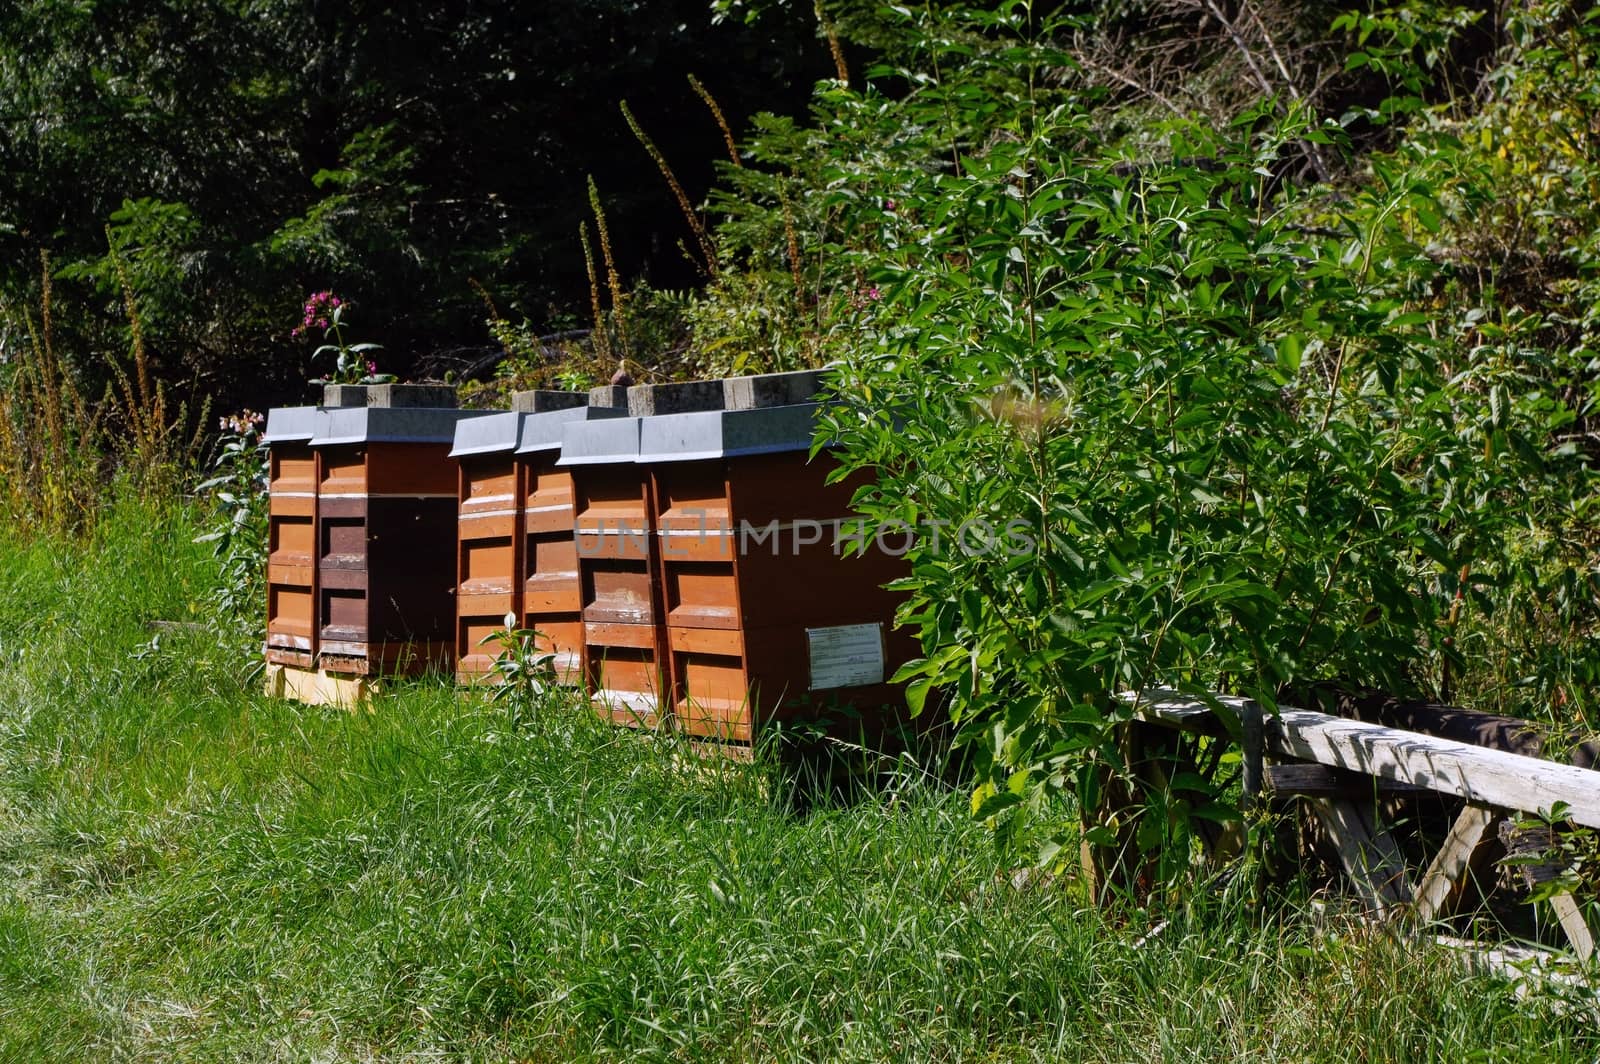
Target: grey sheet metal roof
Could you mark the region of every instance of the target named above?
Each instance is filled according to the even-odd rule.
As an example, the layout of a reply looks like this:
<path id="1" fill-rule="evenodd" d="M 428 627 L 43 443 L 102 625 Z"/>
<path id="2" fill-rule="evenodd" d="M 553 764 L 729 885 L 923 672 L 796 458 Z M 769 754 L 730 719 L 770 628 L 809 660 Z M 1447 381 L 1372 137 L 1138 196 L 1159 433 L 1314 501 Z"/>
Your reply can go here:
<path id="1" fill-rule="evenodd" d="M 747 410 L 699 412 L 665 415 L 642 419 L 638 458 L 640 462 L 683 461 L 808 450 L 812 444 L 815 416 L 821 404 L 805 403 Z"/>
<path id="2" fill-rule="evenodd" d="M 613 417 L 593 420 L 572 420 L 562 425 L 561 456 L 556 464 L 561 466 L 634 462 L 639 454 L 640 426 L 642 419 L 630 417 Z"/>
<path id="3" fill-rule="evenodd" d="M 265 435 L 261 438 L 268 444 L 288 442 L 303 442 L 312 439 L 316 431 L 318 407 L 312 406 L 274 408 L 268 412 Z"/>
<path id="4" fill-rule="evenodd" d="M 571 408 L 550 410 L 538 413 L 523 415 L 516 452 L 520 454 L 559 449 L 563 444 L 563 436 L 567 425 L 576 422 L 623 419 L 625 411 L 619 408 L 583 406 Z"/>
<path id="5" fill-rule="evenodd" d="M 454 446 L 450 453 L 452 457 L 497 453 L 508 453 L 516 449 L 521 420 L 525 415 L 512 411 L 495 411 L 484 416 L 462 419 L 454 425 Z"/>
<path id="6" fill-rule="evenodd" d="M 456 424 L 465 419 L 481 418 L 494 412 L 433 408 L 380 408 L 363 407 L 320 410 L 316 434 L 310 442 L 313 447 L 377 442 L 398 443 L 454 443 Z"/>

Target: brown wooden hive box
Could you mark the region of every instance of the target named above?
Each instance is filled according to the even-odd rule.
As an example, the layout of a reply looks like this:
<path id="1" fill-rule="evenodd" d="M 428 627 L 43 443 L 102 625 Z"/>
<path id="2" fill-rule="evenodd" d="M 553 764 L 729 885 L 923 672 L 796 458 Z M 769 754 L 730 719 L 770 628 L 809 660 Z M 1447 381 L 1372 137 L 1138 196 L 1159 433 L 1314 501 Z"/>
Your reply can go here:
<path id="1" fill-rule="evenodd" d="M 559 680 L 583 683 L 599 709 L 621 724 L 670 723 L 697 737 L 749 744 L 778 722 L 834 721 L 853 736 L 874 736 L 903 717 L 903 693 L 887 679 L 917 648 L 892 622 L 900 597 L 883 586 L 906 573 L 905 561 L 869 537 L 862 553 L 844 549 L 863 532 L 849 505 L 859 479 L 826 483 L 837 463 L 825 451 L 811 458 L 817 372 L 599 391 L 594 394 L 519 393 L 512 411 L 473 413 L 417 405 L 433 393 L 390 397 L 359 390 L 329 400 L 363 405 L 273 410 L 268 427 L 271 473 L 268 633 L 269 689 L 310 700 L 342 699 L 340 684 L 446 665 L 466 684 L 490 677 L 498 648 L 483 641 L 512 621 L 539 632 L 540 648 L 554 654 Z"/>
<path id="2" fill-rule="evenodd" d="M 458 468 L 449 456 L 457 422 L 477 414 L 444 408 L 343 408 L 324 411 L 311 445 L 319 460 L 317 563 L 318 667 L 332 673 L 361 676 L 407 674 L 454 661 Z"/>
<path id="3" fill-rule="evenodd" d="M 894 630 L 893 617 L 901 596 L 882 586 L 906 573 L 905 561 L 881 548 L 867 535 L 865 553 L 849 554 L 845 546 L 863 532 L 849 505 L 860 478 L 826 483 L 837 463 L 826 454 L 809 457 L 816 404 L 797 404 L 772 408 L 668 415 L 642 421 L 639 463 L 650 471 L 664 635 L 665 674 L 672 713 L 680 728 L 696 736 L 751 743 L 769 722 L 811 720 L 874 736 L 901 719 L 904 693 L 887 678 L 917 651 L 911 635 Z"/>
<path id="4" fill-rule="evenodd" d="M 316 653 L 316 573 L 317 459 L 309 444 L 316 431 L 317 408 L 311 406 L 270 410 L 264 438 L 269 452 L 269 506 L 267 584 L 266 660 L 270 664 L 312 669 Z"/>
<path id="5" fill-rule="evenodd" d="M 568 471 L 571 481 L 585 684 L 597 707 L 617 722 L 652 726 L 659 721 L 665 679 L 659 586 L 653 521 L 654 502 L 648 470 L 636 463 L 641 418 L 615 417 L 607 419 L 568 423 L 564 428 L 557 468 Z"/>
<path id="6" fill-rule="evenodd" d="M 581 684 L 583 635 L 571 473 L 556 465 L 564 423 L 617 415 L 622 412 L 587 406 L 584 393 L 521 393 L 516 399 L 533 412 L 514 411 L 458 423 L 452 454 L 459 464 L 458 582 L 456 600 L 456 668 L 458 679 L 467 684 L 489 678 L 499 648 L 483 639 L 503 629 L 509 613 L 520 627 L 537 630 L 539 649 L 552 653 L 559 681 Z"/>

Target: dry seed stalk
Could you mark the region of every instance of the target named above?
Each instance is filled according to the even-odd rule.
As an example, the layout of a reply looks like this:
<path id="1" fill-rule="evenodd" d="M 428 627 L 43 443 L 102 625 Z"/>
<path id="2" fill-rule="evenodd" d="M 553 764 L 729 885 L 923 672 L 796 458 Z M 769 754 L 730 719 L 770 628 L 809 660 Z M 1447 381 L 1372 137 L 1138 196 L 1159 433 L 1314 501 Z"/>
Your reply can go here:
<path id="1" fill-rule="evenodd" d="M 53 295 L 49 252 L 41 248 L 41 319 L 38 333 L 34 335 L 31 316 L 28 321 L 31 341 L 35 352 L 35 378 L 43 403 L 45 422 L 53 458 L 58 458 L 65 453 L 65 430 L 60 391 L 60 382 L 63 376 L 53 350 Z"/>
<path id="2" fill-rule="evenodd" d="M 179 435 L 190 414 L 187 403 L 180 404 L 176 417 L 169 422 L 163 383 L 152 379 L 142 320 L 133 288 L 125 267 L 107 230 L 111 261 L 122 292 L 129 322 L 134 370 L 133 379 L 114 360 L 111 365 L 122 391 L 126 417 L 133 436 L 134 445 L 131 451 L 136 477 L 145 489 L 158 492 L 171 486 L 167 478 L 192 460 L 197 451 L 201 434 L 197 432 L 194 443 L 186 446 Z M 209 406 L 208 399 L 201 417 L 202 425 Z"/>
<path id="3" fill-rule="evenodd" d="M 815 14 L 827 40 L 835 66 L 838 81 L 845 86 L 849 87 L 849 70 L 843 53 L 841 41 L 833 24 L 825 13 L 822 0 L 815 0 Z"/>
<path id="4" fill-rule="evenodd" d="M 801 268 L 798 235 L 792 207 L 787 193 L 780 183 L 779 188 L 779 198 L 783 216 L 791 275 L 794 289 L 794 299 L 797 312 L 803 316 L 805 308 L 804 288 Z"/>
<path id="5" fill-rule="evenodd" d="M 154 444 L 154 432 L 149 417 L 149 384 L 142 333 L 142 323 L 138 315 L 132 289 L 124 267 L 113 246 L 110 255 L 114 271 L 119 283 L 130 322 L 131 348 L 134 357 L 136 384 L 117 362 L 112 361 L 111 366 L 122 392 L 124 409 L 135 444 L 134 453 L 143 460 L 148 460 Z"/>
<path id="6" fill-rule="evenodd" d="M 617 332 L 618 348 L 618 358 L 625 361 L 629 353 L 629 344 L 625 321 L 625 296 L 622 289 L 611 246 L 606 218 L 600 201 L 597 187 L 591 174 L 588 179 L 588 189 L 591 208 L 595 217 L 602 258 L 606 270 L 607 284 L 612 300 L 612 320 Z"/>
<path id="7" fill-rule="evenodd" d="M 26 308 L 13 316 L 26 335 L 16 352 L 8 388 L 0 401 L 0 509 L 26 523 L 53 531 L 85 527 L 94 518 L 97 487 L 98 411 L 91 417 L 71 373 L 55 353 L 53 331 L 53 298 L 48 253 L 41 252 L 41 315 L 38 324 Z"/>
<path id="8" fill-rule="evenodd" d="M 717 101 L 695 75 L 689 73 L 688 80 L 692 88 L 708 107 L 723 135 L 730 159 L 735 167 L 743 167 L 738 154 L 736 141 L 729 125 Z"/>
<path id="9" fill-rule="evenodd" d="M 588 231 L 587 223 L 580 223 L 580 239 L 583 250 L 590 290 L 594 337 L 598 353 L 603 360 L 609 361 L 611 357 L 609 338 L 603 317 L 598 280 L 594 258 Z"/>
<path id="10" fill-rule="evenodd" d="M 484 286 L 476 278 L 468 276 L 467 283 L 477 293 L 485 305 L 489 315 L 489 320 L 495 328 L 502 324 L 503 320 L 491 296 Z M 500 344 L 503 355 L 510 356 L 510 348 L 503 340 Z"/>
<path id="11" fill-rule="evenodd" d="M 642 128 L 624 99 L 619 106 L 629 127 L 664 176 L 675 198 L 699 245 L 708 276 L 715 278 L 717 271 L 715 250 L 709 235 L 664 155 Z"/>
<path id="12" fill-rule="evenodd" d="M 467 277 L 467 284 L 479 295 L 489 312 L 491 320 L 498 321 L 503 320 L 490 294 L 482 284 L 475 277 Z"/>

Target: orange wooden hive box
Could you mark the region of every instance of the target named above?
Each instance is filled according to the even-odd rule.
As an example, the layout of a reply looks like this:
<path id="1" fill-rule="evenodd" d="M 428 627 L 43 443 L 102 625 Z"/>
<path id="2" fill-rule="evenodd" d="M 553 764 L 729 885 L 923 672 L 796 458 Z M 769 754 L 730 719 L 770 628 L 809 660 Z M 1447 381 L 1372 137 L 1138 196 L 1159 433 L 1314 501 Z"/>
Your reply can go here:
<path id="1" fill-rule="evenodd" d="M 567 422 L 621 415 L 621 411 L 588 407 L 584 393 L 524 392 L 514 396 L 514 411 L 458 423 L 452 455 L 460 465 L 457 613 L 457 676 L 463 682 L 478 681 L 490 675 L 498 648 L 482 645 L 485 637 L 505 627 L 505 617 L 512 614 L 518 626 L 537 630 L 539 649 L 554 653 L 557 676 L 562 682 L 581 683 L 583 620 L 574 523 L 571 472 L 557 466 L 562 428 Z"/>
<path id="2" fill-rule="evenodd" d="M 521 494 L 514 456 L 521 416 L 513 412 L 501 412 L 456 423 L 451 455 L 458 468 L 457 581 L 455 600 L 455 666 L 457 679 L 467 684 L 489 676 L 498 649 L 482 645 L 485 637 L 507 626 L 506 615 L 512 615 L 515 626 L 520 626 L 522 600 L 517 558 L 522 529 Z"/>
<path id="3" fill-rule="evenodd" d="M 372 407 L 326 409 L 311 444 L 318 456 L 318 667 L 329 673 L 352 676 L 409 674 L 454 661 L 458 473 L 449 453 L 459 419 L 481 415 L 448 408 Z"/>
<path id="4" fill-rule="evenodd" d="M 648 471 L 637 464 L 640 418 L 616 418 L 568 423 L 563 430 L 560 456 L 555 465 L 570 472 L 583 639 L 584 682 L 597 707 L 617 722 L 652 726 L 658 722 L 665 672 L 653 513 L 654 503 Z"/>
<path id="5" fill-rule="evenodd" d="M 887 681 L 897 667 L 917 654 L 914 638 L 893 628 L 893 616 L 901 597 L 883 586 L 907 572 L 906 563 L 863 532 L 849 505 L 859 478 L 827 484 L 836 463 L 825 453 L 810 457 L 816 403 L 670 415 L 642 419 L 639 463 L 650 472 L 668 696 L 678 727 L 692 735 L 751 743 L 770 722 L 825 721 L 835 730 L 874 737 L 903 717 L 903 691 Z M 866 552 L 852 555 L 845 549 L 852 538 L 865 540 Z"/>
<path id="6" fill-rule="evenodd" d="M 310 669 L 316 664 L 316 573 L 317 461 L 310 444 L 316 430 L 318 408 L 311 406 L 270 410 L 264 437 L 269 453 L 269 555 L 267 567 L 267 614 L 265 656 L 268 664 Z"/>

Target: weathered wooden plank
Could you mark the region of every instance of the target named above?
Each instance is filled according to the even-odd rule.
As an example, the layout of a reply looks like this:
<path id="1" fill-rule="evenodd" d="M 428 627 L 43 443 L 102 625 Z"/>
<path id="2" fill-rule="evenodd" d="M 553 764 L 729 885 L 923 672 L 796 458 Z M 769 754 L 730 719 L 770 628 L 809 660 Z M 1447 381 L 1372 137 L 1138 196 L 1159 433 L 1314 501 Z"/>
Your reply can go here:
<path id="1" fill-rule="evenodd" d="M 1515 863 L 1528 888 L 1537 888 L 1560 878 L 1564 871 L 1564 863 L 1558 850 L 1555 831 L 1549 825 L 1523 825 L 1507 821 L 1501 823 L 1499 837 L 1505 848 L 1508 863 Z M 1594 954 L 1593 934 L 1577 902 L 1570 892 L 1563 892 L 1548 899 L 1551 907 L 1577 955 L 1586 960 Z"/>
<path id="2" fill-rule="evenodd" d="M 266 671 L 264 684 L 266 696 L 277 699 L 291 699 L 312 705 L 331 705 L 352 709 L 369 706 L 372 698 L 379 688 L 377 680 L 364 676 L 340 676 L 323 669 L 269 664 Z"/>
<path id="3" fill-rule="evenodd" d="M 1429 793 L 1426 789 L 1396 781 L 1380 779 L 1318 764 L 1282 764 L 1266 766 L 1264 777 L 1265 790 L 1279 796 L 1364 798 L 1383 797 Z"/>
<path id="4" fill-rule="evenodd" d="M 1506 942 L 1494 944 L 1442 935 L 1433 938 L 1437 945 L 1462 957 L 1475 969 L 1490 973 L 1510 983 L 1517 997 L 1521 998 L 1536 990 L 1543 992 L 1558 1013 L 1584 1016 L 1600 1023 L 1600 996 L 1585 972 L 1576 970 L 1564 954 L 1546 948 Z"/>
<path id="5" fill-rule="evenodd" d="M 1381 912 L 1411 900 L 1412 893 L 1405 870 L 1404 860 L 1394 839 L 1374 815 L 1371 827 L 1354 801 L 1343 799 L 1313 799 L 1310 803 L 1334 844 L 1347 876 L 1370 907 Z"/>
<path id="6" fill-rule="evenodd" d="M 1351 690 L 1328 684 L 1315 685 L 1304 694 L 1313 701 L 1294 699 L 1305 707 L 1338 716 L 1550 760 L 1563 761 L 1584 768 L 1600 767 L 1600 742 L 1586 741 L 1581 733 L 1563 735 L 1527 720 L 1435 703 L 1400 699 L 1386 693 L 1369 689 Z"/>
<path id="7" fill-rule="evenodd" d="M 1586 963 L 1595 955 L 1595 943 L 1593 933 L 1578 903 L 1569 891 L 1551 897 L 1550 903 L 1578 958 Z"/>
<path id="8" fill-rule="evenodd" d="M 1266 750 L 1269 755 L 1324 764 L 1421 786 L 1480 804 L 1546 814 L 1556 803 L 1567 803 L 1570 820 L 1586 826 L 1600 827 L 1600 772 L 1453 741 L 1282 706 L 1266 728 Z M 1178 692 L 1155 690 L 1144 693 L 1139 710 L 1144 719 L 1180 727 L 1193 727 L 1212 710 L 1206 703 Z M 1241 717 L 1248 700 L 1219 695 L 1214 701 L 1226 712 Z"/>
<path id="9" fill-rule="evenodd" d="M 1415 895 L 1414 912 L 1417 919 L 1425 924 L 1450 913 L 1459 897 L 1466 878 L 1486 842 L 1492 838 L 1488 832 L 1496 817 L 1495 811 L 1482 805 L 1468 804 L 1458 816 L 1443 844 L 1426 870 Z"/>

